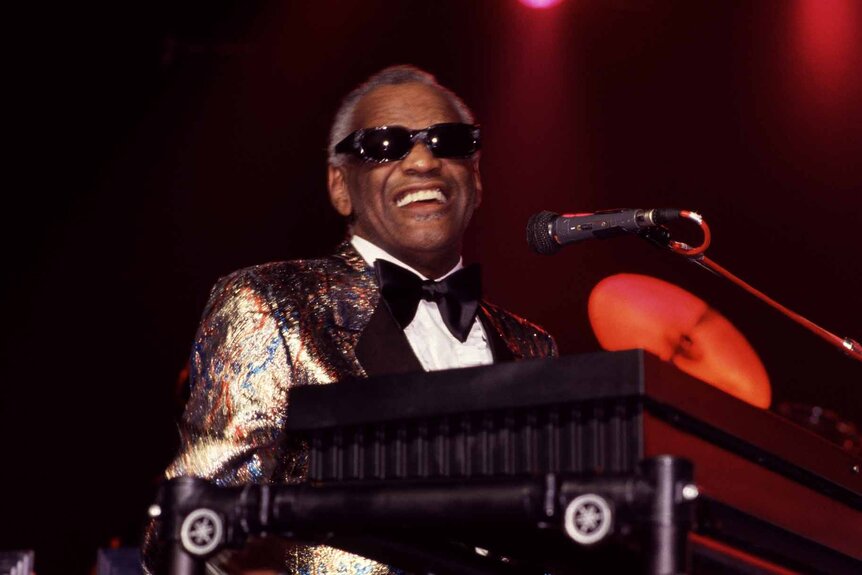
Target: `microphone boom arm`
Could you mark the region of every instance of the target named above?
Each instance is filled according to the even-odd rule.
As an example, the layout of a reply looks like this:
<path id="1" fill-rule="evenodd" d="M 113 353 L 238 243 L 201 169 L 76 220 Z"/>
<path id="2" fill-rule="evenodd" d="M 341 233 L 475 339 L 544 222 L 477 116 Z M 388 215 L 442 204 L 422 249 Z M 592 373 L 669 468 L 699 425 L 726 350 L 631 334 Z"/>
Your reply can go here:
<path id="1" fill-rule="evenodd" d="M 849 337 L 841 337 L 825 329 L 769 297 L 705 255 L 705 252 L 711 241 L 711 234 L 708 226 L 702 216 L 696 213 L 682 210 L 680 216 L 693 221 L 701 227 L 704 237 L 700 246 L 692 247 L 684 243 L 672 240 L 668 229 L 664 227 L 646 229 L 638 235 L 654 244 L 683 256 L 700 267 L 726 279 L 778 311 L 851 357 L 862 363 L 862 344 Z"/>

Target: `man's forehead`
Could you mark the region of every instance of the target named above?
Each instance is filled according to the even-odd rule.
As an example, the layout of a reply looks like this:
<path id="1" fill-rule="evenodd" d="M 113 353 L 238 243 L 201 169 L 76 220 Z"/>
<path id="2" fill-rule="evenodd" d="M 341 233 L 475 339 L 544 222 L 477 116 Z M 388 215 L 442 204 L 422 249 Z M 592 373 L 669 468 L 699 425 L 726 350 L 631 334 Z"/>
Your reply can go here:
<path id="1" fill-rule="evenodd" d="M 460 117 L 451 102 L 437 89 L 429 85 L 418 83 L 401 84 L 381 86 L 365 95 L 358 104 L 354 115 L 352 129 L 386 125 L 400 125 L 416 129 L 437 123 L 460 121 Z"/>

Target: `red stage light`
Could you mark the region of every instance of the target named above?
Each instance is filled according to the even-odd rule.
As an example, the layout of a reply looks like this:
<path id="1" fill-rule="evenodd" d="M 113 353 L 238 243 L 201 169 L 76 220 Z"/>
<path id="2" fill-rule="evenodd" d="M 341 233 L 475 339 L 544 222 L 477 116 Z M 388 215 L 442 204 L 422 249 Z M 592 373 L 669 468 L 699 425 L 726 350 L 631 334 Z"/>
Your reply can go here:
<path id="1" fill-rule="evenodd" d="M 798 47 L 804 72 L 803 79 L 810 89 L 816 90 L 825 101 L 833 101 L 850 90 L 858 74 L 853 72 L 854 62 L 858 62 L 859 38 L 859 4 L 853 0 L 804 0 L 796 4 Z"/>
<path id="2" fill-rule="evenodd" d="M 531 8 L 542 9 L 550 8 L 559 4 L 563 1 L 561 0 L 520 0 L 521 3 L 526 6 Z"/>

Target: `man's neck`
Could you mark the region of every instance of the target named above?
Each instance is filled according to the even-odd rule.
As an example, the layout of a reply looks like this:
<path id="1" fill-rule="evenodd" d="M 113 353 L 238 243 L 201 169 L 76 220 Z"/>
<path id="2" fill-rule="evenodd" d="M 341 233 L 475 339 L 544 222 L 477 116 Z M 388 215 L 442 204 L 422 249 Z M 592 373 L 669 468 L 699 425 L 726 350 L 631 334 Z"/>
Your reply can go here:
<path id="1" fill-rule="evenodd" d="M 426 279 L 440 279 L 463 267 L 461 257 L 456 253 L 443 256 L 435 256 L 426 260 L 413 254 L 408 258 L 398 256 L 390 253 L 362 237 L 354 234 L 351 239 L 351 243 L 367 263 L 372 266 L 376 259 L 384 259 L 414 272 Z"/>

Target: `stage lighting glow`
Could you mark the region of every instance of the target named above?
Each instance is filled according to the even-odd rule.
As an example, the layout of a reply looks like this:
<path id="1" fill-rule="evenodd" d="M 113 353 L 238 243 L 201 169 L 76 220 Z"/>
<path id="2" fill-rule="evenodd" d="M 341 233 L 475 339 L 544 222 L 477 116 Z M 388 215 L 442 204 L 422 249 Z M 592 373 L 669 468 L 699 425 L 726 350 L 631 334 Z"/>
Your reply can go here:
<path id="1" fill-rule="evenodd" d="M 800 83 L 803 88 L 818 95 L 821 104 L 837 103 L 847 94 L 853 93 L 854 85 L 858 80 L 858 73 L 853 73 L 854 63 L 860 61 L 857 55 L 860 44 L 858 23 L 861 14 L 859 2 L 852 0 L 805 0 L 795 4 L 797 25 L 796 42 L 799 58 L 797 66 L 801 69 Z"/>
<path id="2" fill-rule="evenodd" d="M 539 9 L 543 9 L 550 8 L 559 4 L 563 1 L 561 0 L 519 0 L 522 4 L 528 7 Z"/>

